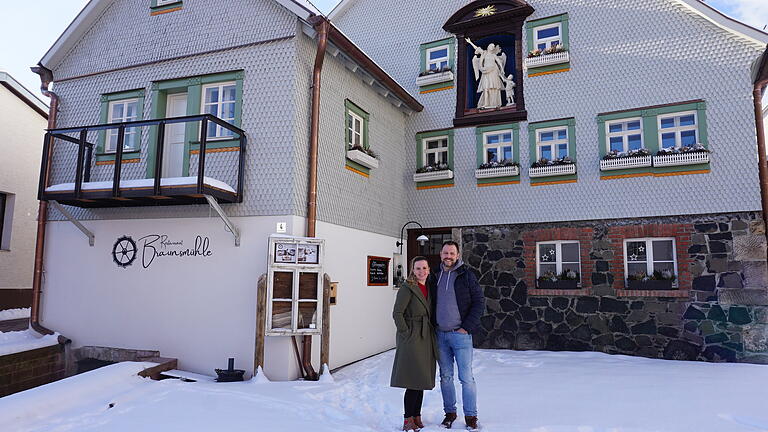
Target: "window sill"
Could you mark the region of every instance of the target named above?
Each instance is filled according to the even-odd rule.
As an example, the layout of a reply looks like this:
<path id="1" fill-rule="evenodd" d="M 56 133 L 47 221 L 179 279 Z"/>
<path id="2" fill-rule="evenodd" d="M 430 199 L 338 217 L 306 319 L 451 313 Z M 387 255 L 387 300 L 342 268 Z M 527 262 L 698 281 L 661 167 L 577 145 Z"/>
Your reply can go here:
<path id="1" fill-rule="evenodd" d="M 590 295 L 590 290 L 586 288 L 580 289 L 529 289 L 527 293 L 530 296 L 585 296 Z"/>
<path id="2" fill-rule="evenodd" d="M 378 168 L 380 162 L 375 158 L 359 150 L 351 150 L 346 152 L 346 157 L 351 160 L 367 168 L 372 169 Z"/>
<path id="3" fill-rule="evenodd" d="M 653 156 L 653 166 L 656 167 L 677 166 L 706 164 L 710 163 L 710 153 L 702 152 L 694 152 L 692 153 L 671 154 L 669 155 Z"/>
<path id="4" fill-rule="evenodd" d="M 570 62 L 569 52 L 565 51 L 565 52 L 556 53 L 527 58 L 524 61 L 524 67 L 528 69 L 558 64 L 566 63 Z"/>
<path id="5" fill-rule="evenodd" d="M 546 177 L 576 174 L 576 164 L 574 163 L 572 164 L 568 164 L 547 166 L 543 167 L 531 168 L 529 170 L 529 176 L 532 178 Z"/>
<path id="6" fill-rule="evenodd" d="M 615 291 L 617 297 L 655 297 L 678 298 L 689 298 L 691 293 L 687 290 L 679 290 L 675 289 L 671 290 L 637 290 L 619 289 Z"/>
<path id="7" fill-rule="evenodd" d="M 520 173 L 520 168 L 517 166 L 510 166 L 508 167 L 502 167 L 479 169 L 475 169 L 475 178 L 478 179 L 490 178 L 503 177 L 509 177 L 518 176 Z"/>
<path id="8" fill-rule="evenodd" d="M 97 162 L 112 161 L 116 160 L 116 153 L 111 152 L 109 153 L 96 153 L 95 157 Z M 140 150 L 131 150 L 129 151 L 123 151 L 122 156 L 122 161 L 137 159 L 135 158 L 140 158 L 141 152 Z"/>
<path id="9" fill-rule="evenodd" d="M 444 180 L 453 179 L 454 175 L 453 170 L 444 170 L 440 171 L 435 171 L 423 173 L 414 173 L 413 178 L 414 182 L 425 182 L 437 180 Z"/>
<path id="10" fill-rule="evenodd" d="M 649 156 L 642 156 L 624 157 L 605 160 L 600 160 L 600 171 L 607 171 L 627 169 L 647 167 L 652 167 L 652 156 L 648 155 Z"/>
<path id="11" fill-rule="evenodd" d="M 445 72 L 425 75 L 421 76 L 416 79 L 416 83 L 419 87 L 423 87 L 440 83 L 448 82 L 454 80 L 454 75 L 452 71 L 447 71 Z"/>
<path id="12" fill-rule="evenodd" d="M 150 15 L 158 15 L 170 12 L 173 12 L 182 9 L 182 0 L 174 2 L 156 6 L 150 6 Z"/>

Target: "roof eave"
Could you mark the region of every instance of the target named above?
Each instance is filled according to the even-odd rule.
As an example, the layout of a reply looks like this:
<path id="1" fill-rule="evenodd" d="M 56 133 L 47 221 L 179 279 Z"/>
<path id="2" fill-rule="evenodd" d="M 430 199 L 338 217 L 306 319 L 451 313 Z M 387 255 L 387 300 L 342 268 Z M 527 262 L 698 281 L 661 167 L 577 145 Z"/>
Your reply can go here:
<path id="1" fill-rule="evenodd" d="M 6 72 L 0 71 L 0 83 L 12 93 L 40 115 L 46 119 L 48 118 L 49 107 L 25 87 Z"/>

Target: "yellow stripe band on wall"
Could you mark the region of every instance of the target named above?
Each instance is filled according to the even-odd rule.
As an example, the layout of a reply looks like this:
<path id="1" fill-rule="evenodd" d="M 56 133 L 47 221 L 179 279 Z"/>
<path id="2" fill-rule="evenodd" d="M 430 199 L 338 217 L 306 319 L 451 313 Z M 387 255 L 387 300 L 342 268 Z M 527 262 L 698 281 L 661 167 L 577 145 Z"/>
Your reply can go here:
<path id="1" fill-rule="evenodd" d="M 683 171 L 678 172 L 658 173 L 656 173 L 652 174 L 656 177 L 675 176 L 680 175 L 701 174 L 705 174 L 710 173 L 710 169 L 705 169 L 705 170 Z"/>
<path id="2" fill-rule="evenodd" d="M 440 91 L 444 90 L 448 90 L 454 88 L 453 84 L 452 86 L 451 84 L 450 86 L 433 89 L 427 90 L 423 90 L 419 92 L 422 94 L 423 94 Z"/>
<path id="3" fill-rule="evenodd" d="M 438 185 L 420 186 L 417 186 L 417 190 L 425 190 L 430 189 L 445 188 L 452 187 L 455 185 L 452 183 L 448 184 Z"/>
<path id="4" fill-rule="evenodd" d="M 518 184 L 521 182 L 518 180 L 514 181 L 497 182 L 489 183 L 478 183 L 477 186 L 479 187 L 496 186 L 505 185 Z"/>
<path id="5" fill-rule="evenodd" d="M 369 178 L 369 174 L 367 174 L 361 171 L 349 166 L 345 165 L 345 167 L 346 169 L 358 174 L 367 178 Z"/>
<path id="6" fill-rule="evenodd" d="M 615 179 L 628 178 L 641 177 L 648 176 L 652 176 L 655 174 L 648 172 L 644 173 L 640 173 L 628 174 L 619 175 L 603 176 L 600 177 L 601 180 L 608 180 Z"/>
<path id="7" fill-rule="evenodd" d="M 105 161 L 97 161 L 96 164 L 97 166 L 104 165 L 114 165 L 116 161 L 112 160 L 109 160 Z M 141 159 L 127 159 L 122 161 L 123 164 L 132 163 L 139 163 Z"/>
<path id="8" fill-rule="evenodd" d="M 562 180 L 558 181 L 546 182 L 532 183 L 532 186 L 538 186 L 551 185 L 560 184 L 575 183 L 578 181 L 574 179 L 575 180 Z"/>
<path id="9" fill-rule="evenodd" d="M 149 14 L 152 16 L 159 15 L 163 14 L 177 11 L 182 10 L 182 6 L 179 6 L 179 7 L 162 10 L 154 11 L 153 11 Z"/>
<path id="10" fill-rule="evenodd" d="M 223 148 L 218 148 L 206 149 L 206 154 L 210 153 L 227 152 L 239 151 L 241 149 L 238 147 L 221 147 Z M 199 154 L 200 150 L 198 149 L 196 150 L 191 150 L 191 154 Z"/>
<path id="11" fill-rule="evenodd" d="M 530 73 L 527 75 L 530 77 L 540 76 L 543 75 L 552 74 L 570 71 L 570 68 L 566 68 L 564 69 L 557 70 L 551 71 L 546 71 L 542 72 Z"/>

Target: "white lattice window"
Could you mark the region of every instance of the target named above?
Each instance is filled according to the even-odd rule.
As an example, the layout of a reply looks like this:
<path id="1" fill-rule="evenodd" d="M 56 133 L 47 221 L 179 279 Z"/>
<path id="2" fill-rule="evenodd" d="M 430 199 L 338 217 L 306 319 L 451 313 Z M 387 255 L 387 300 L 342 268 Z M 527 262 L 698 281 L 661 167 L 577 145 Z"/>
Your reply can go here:
<path id="1" fill-rule="evenodd" d="M 554 128 L 540 129 L 536 131 L 536 142 L 537 160 L 543 159 L 552 160 L 569 156 L 568 139 L 568 131 L 567 127 L 558 127 Z"/>
<path id="2" fill-rule="evenodd" d="M 204 85 L 202 89 L 203 98 L 201 112 L 206 114 L 210 114 L 230 123 L 235 123 L 236 101 L 237 97 L 236 82 L 229 82 Z M 230 138 L 234 136 L 233 132 L 209 121 L 207 135 L 208 139 Z"/>
<path id="3" fill-rule="evenodd" d="M 505 130 L 501 131 L 487 132 L 483 134 L 483 139 L 484 163 L 495 162 L 501 162 L 505 160 L 511 161 L 513 158 L 513 130 Z"/>
<path id="4" fill-rule="evenodd" d="M 108 123 L 118 123 L 134 121 L 138 120 L 138 99 L 130 99 L 118 100 L 110 102 L 108 108 Z M 128 151 L 138 149 L 137 128 L 126 128 L 125 131 L 123 145 L 123 151 Z M 105 148 L 105 153 L 116 153 L 119 130 L 115 128 L 107 131 L 107 140 Z"/>
<path id="5" fill-rule="evenodd" d="M 544 50 L 562 44 L 561 31 L 562 33 L 561 23 L 555 23 L 536 27 L 533 29 L 534 39 L 534 45 L 535 49 Z"/>
<path id="6" fill-rule="evenodd" d="M 608 146 L 608 151 L 616 151 L 620 153 L 625 153 L 631 150 L 637 150 L 643 148 L 642 129 L 642 118 L 633 118 L 631 119 L 624 119 L 616 121 L 606 122 L 606 134 Z"/>
<path id="7" fill-rule="evenodd" d="M 565 272 L 573 271 L 578 275 L 580 273 L 580 246 L 578 241 L 548 241 L 546 242 L 537 242 L 536 245 L 537 256 L 536 260 L 537 264 L 537 277 L 549 274 L 559 275 Z"/>
<path id="8" fill-rule="evenodd" d="M 658 116 L 659 140 L 661 148 L 692 147 L 698 143 L 698 122 L 696 110 L 684 112 Z"/>
<path id="9" fill-rule="evenodd" d="M 449 149 L 448 140 L 448 136 L 427 138 L 423 140 L 423 144 L 424 166 L 429 165 L 448 164 Z"/>
<path id="10" fill-rule="evenodd" d="M 624 240 L 625 272 L 626 275 L 638 275 L 640 274 L 651 275 L 655 272 L 669 272 L 673 275 L 677 275 L 677 266 L 675 248 L 675 240 L 672 238 L 641 238 L 637 239 L 628 239 Z"/>

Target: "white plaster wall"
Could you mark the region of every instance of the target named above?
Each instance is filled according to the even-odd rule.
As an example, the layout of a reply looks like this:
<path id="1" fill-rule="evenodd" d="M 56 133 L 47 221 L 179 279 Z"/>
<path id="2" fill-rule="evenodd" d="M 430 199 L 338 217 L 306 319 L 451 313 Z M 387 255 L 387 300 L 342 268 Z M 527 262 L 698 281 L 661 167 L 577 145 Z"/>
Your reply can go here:
<path id="1" fill-rule="evenodd" d="M 225 367 L 227 357 L 235 357 L 237 367 L 251 372 L 254 358 L 256 288 L 259 275 L 267 271 L 267 241 L 279 221 L 288 223 L 288 234 L 304 235 L 306 219 L 294 216 L 232 218 L 242 233 L 241 247 L 235 247 L 232 236 L 216 216 L 207 218 L 134 220 L 82 221 L 96 236 L 95 247 L 89 247 L 86 237 L 68 222 L 48 222 L 42 307 L 42 324 L 72 339 L 75 348 L 86 345 L 159 350 L 162 356 L 178 358 L 180 369 L 211 375 L 215 367 Z M 326 239 L 325 270 L 338 285 L 338 305 L 331 307 L 331 368 L 335 368 L 394 347 L 394 328 L 390 314 L 395 294 L 392 286 L 368 287 L 366 281 L 367 255 L 393 256 L 396 238 L 318 222 L 317 236 Z M 184 248 L 190 247 L 197 235 L 210 237 L 211 257 L 159 257 L 146 269 L 141 264 L 141 251 L 133 265 L 123 269 L 114 264 L 111 252 L 115 241 L 123 235 L 131 236 L 143 250 L 140 238 L 150 234 L 167 234 L 169 241 L 183 240 Z M 271 380 L 290 380 L 300 375 L 290 337 L 268 337 L 265 343 L 265 373 Z M 320 337 L 313 337 L 314 367 L 319 370 Z"/>
<path id="2" fill-rule="evenodd" d="M 44 130 L 47 125 L 47 120 L 12 93 L 4 86 L 0 86 L 0 192 L 13 194 L 14 203 L 10 234 L 10 249 L 0 251 L 0 288 L 31 288 L 32 282 L 38 204 L 37 197 L 37 187 Z"/>

